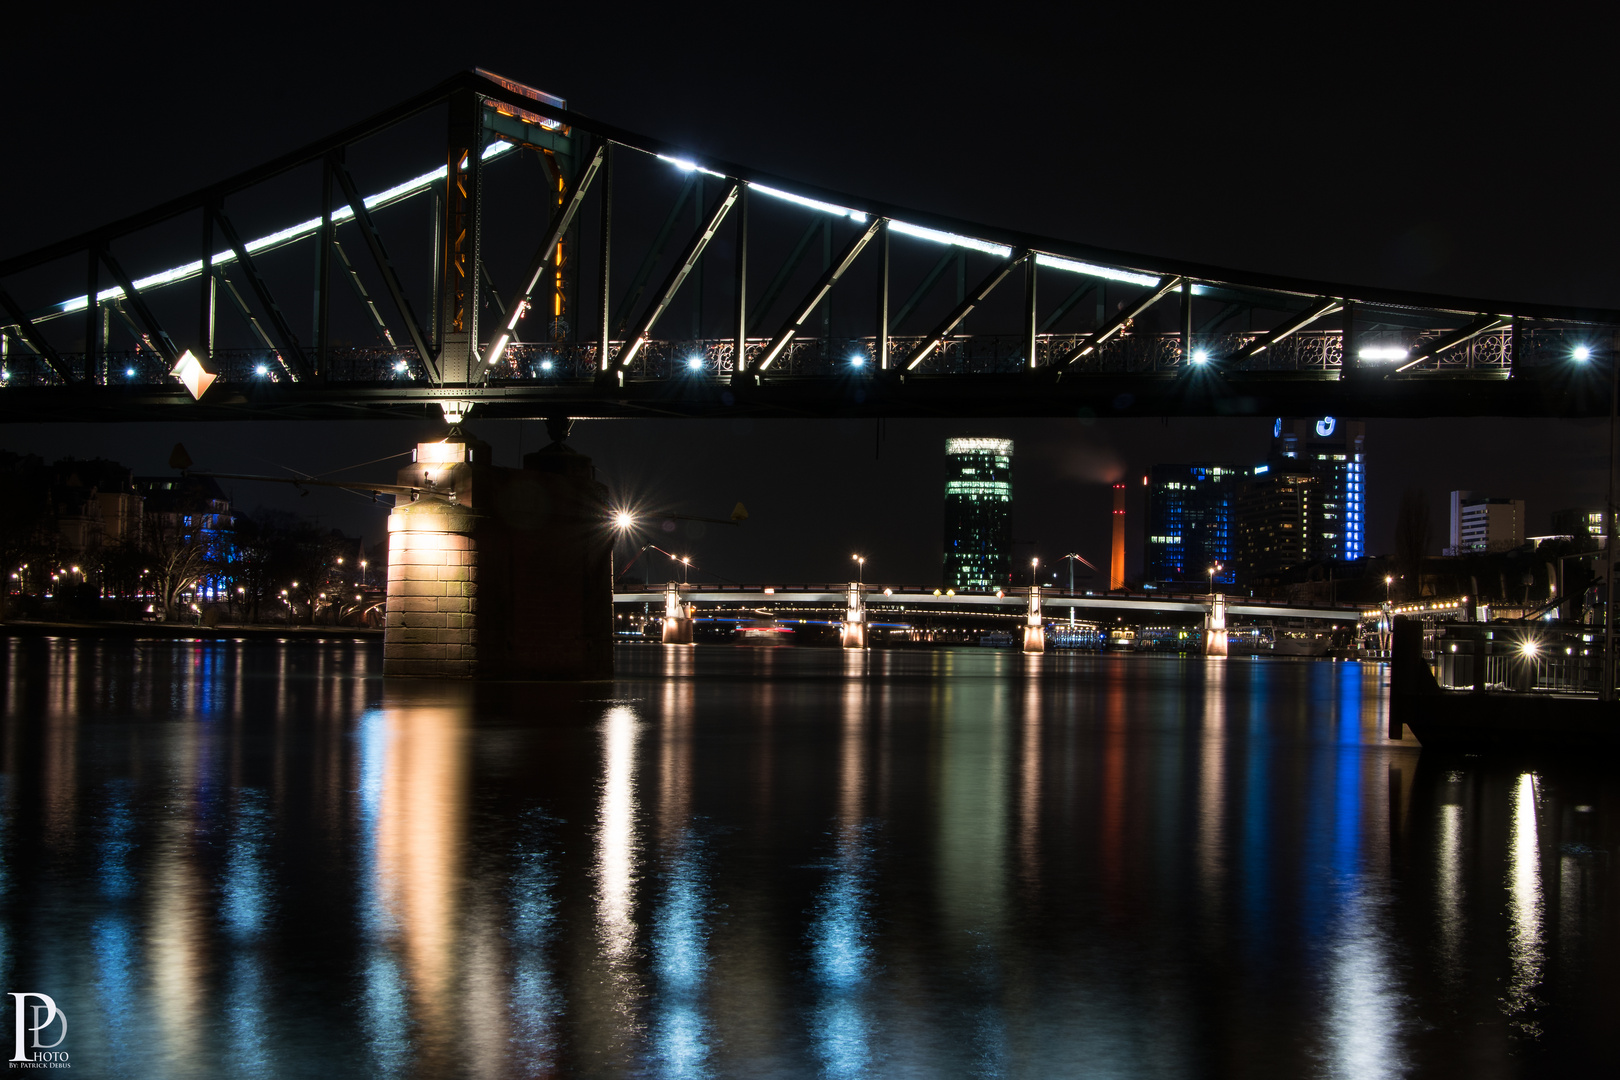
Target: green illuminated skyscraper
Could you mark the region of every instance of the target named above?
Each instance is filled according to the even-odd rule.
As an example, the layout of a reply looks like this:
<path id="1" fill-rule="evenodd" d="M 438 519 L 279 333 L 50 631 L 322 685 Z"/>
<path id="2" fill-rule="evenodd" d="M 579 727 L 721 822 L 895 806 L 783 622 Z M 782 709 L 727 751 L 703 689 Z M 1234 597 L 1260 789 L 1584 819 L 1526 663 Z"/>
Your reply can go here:
<path id="1" fill-rule="evenodd" d="M 944 523 L 944 585 L 959 592 L 990 592 L 1009 584 L 1010 562 L 1011 466 L 1012 440 L 988 438 L 954 438 L 946 441 L 947 465 Z"/>

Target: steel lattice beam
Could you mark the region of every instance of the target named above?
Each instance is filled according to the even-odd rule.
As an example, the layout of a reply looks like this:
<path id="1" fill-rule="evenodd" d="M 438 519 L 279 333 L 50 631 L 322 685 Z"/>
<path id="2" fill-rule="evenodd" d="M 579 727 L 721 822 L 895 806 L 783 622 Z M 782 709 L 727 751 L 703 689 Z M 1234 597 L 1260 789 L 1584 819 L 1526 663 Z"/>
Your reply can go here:
<path id="1" fill-rule="evenodd" d="M 705 223 L 692 238 L 658 294 L 638 324 L 634 336 L 622 347 L 612 366 L 620 372 L 628 368 L 682 283 L 690 273 L 727 214 L 740 195 L 741 183 L 734 181 L 728 184 L 711 209 Z"/>

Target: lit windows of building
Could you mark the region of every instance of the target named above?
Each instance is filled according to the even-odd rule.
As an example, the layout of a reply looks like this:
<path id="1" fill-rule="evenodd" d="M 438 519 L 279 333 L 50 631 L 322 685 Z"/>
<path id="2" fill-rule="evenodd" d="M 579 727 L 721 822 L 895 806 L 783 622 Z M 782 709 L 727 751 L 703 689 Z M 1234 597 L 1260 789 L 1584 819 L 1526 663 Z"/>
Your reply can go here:
<path id="1" fill-rule="evenodd" d="M 944 585 L 959 592 L 991 592 L 1009 583 L 1011 564 L 1011 461 L 1014 443 L 1009 439 L 981 438 L 954 438 L 946 440 L 947 468 L 944 516 Z"/>
<path id="2" fill-rule="evenodd" d="M 1526 542 L 1525 505 L 1522 500 L 1492 497 L 1474 491 L 1452 491 L 1450 497 L 1450 543 L 1444 553 L 1448 555 L 1459 555 L 1513 550 Z"/>
<path id="3" fill-rule="evenodd" d="M 1313 418 L 1278 418 L 1273 425 L 1273 447 L 1267 464 L 1278 465 L 1305 462 L 1309 471 L 1320 478 L 1320 520 L 1308 542 L 1306 561 L 1352 561 L 1365 555 L 1365 423 L 1329 417 Z"/>
<path id="4" fill-rule="evenodd" d="M 1219 562 L 1224 568 L 1213 577 L 1217 584 L 1234 582 L 1232 564 L 1232 496 L 1239 469 L 1229 464 L 1154 465 L 1148 473 L 1144 572 L 1147 579 L 1161 584 L 1209 582 L 1208 567 Z"/>

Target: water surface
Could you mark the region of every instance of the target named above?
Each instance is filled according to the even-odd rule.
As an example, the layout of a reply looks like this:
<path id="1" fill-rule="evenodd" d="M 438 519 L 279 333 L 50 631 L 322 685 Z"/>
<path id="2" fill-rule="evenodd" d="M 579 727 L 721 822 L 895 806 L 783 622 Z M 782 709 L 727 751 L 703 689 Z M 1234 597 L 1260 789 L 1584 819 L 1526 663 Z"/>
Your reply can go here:
<path id="1" fill-rule="evenodd" d="M 5 642 L 0 768 L 0 964 L 7 992 L 49 993 L 71 1022 L 62 1044 L 77 1075 L 121 1077 L 916 1076 L 1533 1076 L 1620 1067 L 1607 1027 L 1617 1013 L 1616 782 L 1606 766 L 1423 756 L 1415 743 L 1386 741 L 1385 668 L 1360 664 L 933 651 L 622 647 L 613 684 L 385 684 L 377 645 L 16 639 Z"/>

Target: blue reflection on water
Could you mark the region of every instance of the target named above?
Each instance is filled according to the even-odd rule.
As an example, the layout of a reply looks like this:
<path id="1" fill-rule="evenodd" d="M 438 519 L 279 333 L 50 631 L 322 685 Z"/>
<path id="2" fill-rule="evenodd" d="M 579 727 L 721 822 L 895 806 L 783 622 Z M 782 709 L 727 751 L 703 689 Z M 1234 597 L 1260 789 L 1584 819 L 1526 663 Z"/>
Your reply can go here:
<path id="1" fill-rule="evenodd" d="M 392 1076 L 405 1074 L 412 1062 L 406 987 L 399 960 L 389 947 L 388 938 L 397 928 L 397 921 L 380 893 L 378 837 L 390 740 L 388 713 L 375 707 L 362 715 L 356 724 L 356 737 L 359 745 L 358 830 L 356 841 L 359 857 L 359 920 L 362 931 L 362 958 L 361 977 L 364 988 L 360 1009 L 361 1024 L 367 1047 L 379 1075 Z"/>
<path id="2" fill-rule="evenodd" d="M 548 842 L 550 822 L 538 809 L 523 814 L 517 847 L 518 866 L 510 882 L 512 973 L 509 1008 L 513 1026 L 513 1049 L 525 1075 L 549 1072 L 557 1067 L 558 1025 L 565 1002 L 553 966 L 553 950 L 558 921 L 556 891 L 557 881 Z"/>
<path id="3" fill-rule="evenodd" d="M 130 807 L 132 784 L 127 778 L 108 782 L 109 800 L 104 813 L 97 848 L 98 857 L 97 884 L 102 894 L 110 899 L 124 899 L 133 896 L 136 890 L 136 879 L 130 867 L 130 857 L 136 846 L 132 839 L 133 817 Z"/>
<path id="4" fill-rule="evenodd" d="M 1256 947 L 1271 940 L 1274 894 L 1270 878 L 1272 793 L 1270 789 L 1271 743 L 1269 716 L 1269 669 L 1256 664 L 1249 689 L 1250 716 L 1246 731 L 1243 820 L 1240 865 L 1245 927 L 1250 940 Z"/>
<path id="5" fill-rule="evenodd" d="M 810 943 L 811 975 L 820 993 L 810 1019 L 815 1050 L 828 1076 L 864 1076 L 870 1065 L 872 1032 L 863 993 L 871 976 L 872 958 L 869 882 L 870 851 L 865 827 L 845 826 L 839 844 L 838 859 L 816 899 L 808 935 Z"/>
<path id="6" fill-rule="evenodd" d="M 221 895 L 220 917 L 228 935 L 235 939 L 226 981 L 227 990 L 224 1010 L 230 1041 L 227 1059 L 232 1076 L 274 1076 L 273 1051 L 265 1005 L 271 996 L 257 939 L 262 936 L 272 908 L 265 858 L 272 823 L 263 790 L 244 788 L 240 792 L 232 827 Z"/>
<path id="7" fill-rule="evenodd" d="M 658 992 L 651 1029 L 652 1057 L 662 1065 L 661 1075 L 696 1078 L 710 1076 L 710 1026 L 705 1009 L 704 994 L 708 965 L 708 934 L 704 914 L 709 905 L 704 848 L 689 832 L 680 839 L 680 854 L 672 863 L 652 921 L 653 968 L 657 979 Z"/>
<path id="8" fill-rule="evenodd" d="M 99 917 L 91 926 L 91 947 L 95 960 L 95 987 L 99 1015 L 97 1019 L 106 1046 L 134 1046 L 150 1034 L 139 991 L 143 968 L 143 957 L 135 926 L 129 916 L 120 912 Z"/>
<path id="9" fill-rule="evenodd" d="M 263 791 L 245 787 L 241 792 L 229 843 L 229 851 L 222 887 L 221 917 L 228 932 L 238 938 L 252 938 L 261 932 L 271 907 L 264 859 L 271 823 Z"/>

